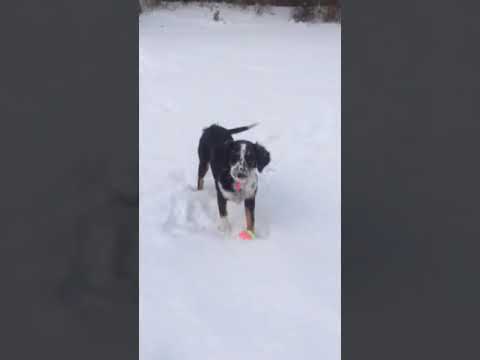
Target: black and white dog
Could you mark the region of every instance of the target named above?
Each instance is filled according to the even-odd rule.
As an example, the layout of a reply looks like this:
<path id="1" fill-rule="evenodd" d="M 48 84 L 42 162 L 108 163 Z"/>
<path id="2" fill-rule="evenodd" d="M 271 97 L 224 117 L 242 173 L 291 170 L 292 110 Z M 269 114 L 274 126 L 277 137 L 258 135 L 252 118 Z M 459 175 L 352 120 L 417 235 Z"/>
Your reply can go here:
<path id="1" fill-rule="evenodd" d="M 239 203 L 244 201 L 247 230 L 254 232 L 254 222 L 255 198 L 257 191 L 257 177 L 256 168 L 260 172 L 270 163 L 270 153 L 260 144 L 242 140 L 234 141 L 232 135 L 248 130 L 257 125 L 258 124 L 236 128 L 228 130 L 216 124 L 204 129 L 200 139 L 198 149 L 199 160 L 197 190 L 203 190 L 204 178 L 208 170 L 209 164 L 212 171 L 215 184 L 222 231 L 229 231 L 230 227 L 227 217 L 227 199 Z"/>

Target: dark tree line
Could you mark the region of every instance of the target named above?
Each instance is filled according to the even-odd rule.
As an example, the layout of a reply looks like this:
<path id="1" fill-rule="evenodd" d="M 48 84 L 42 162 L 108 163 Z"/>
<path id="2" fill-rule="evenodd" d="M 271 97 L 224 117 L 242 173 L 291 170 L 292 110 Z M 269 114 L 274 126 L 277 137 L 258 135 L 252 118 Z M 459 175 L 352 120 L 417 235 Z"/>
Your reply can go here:
<path id="1" fill-rule="evenodd" d="M 270 6 L 287 6 L 292 7 L 292 18 L 296 21 L 308 22 L 320 19 L 326 21 L 340 21 L 340 15 L 341 7 L 340 0 L 179 0 L 139 0 L 140 10 L 165 5 L 174 2 L 181 2 L 185 4 L 192 2 L 196 2 L 212 4 L 217 3 L 225 3 L 237 5 L 241 7 L 251 6 L 255 6 L 256 13 L 260 15 Z"/>

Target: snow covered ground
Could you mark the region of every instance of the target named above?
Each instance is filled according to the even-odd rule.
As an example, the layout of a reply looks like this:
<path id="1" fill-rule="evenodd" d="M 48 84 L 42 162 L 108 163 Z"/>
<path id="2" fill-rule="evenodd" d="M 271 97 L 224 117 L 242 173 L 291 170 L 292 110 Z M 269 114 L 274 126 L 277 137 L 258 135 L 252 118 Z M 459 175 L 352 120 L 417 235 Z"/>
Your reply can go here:
<path id="1" fill-rule="evenodd" d="M 273 8 L 274 15 L 255 16 L 253 12 L 225 6 L 219 8 L 224 22 L 212 22 L 212 10 L 195 6 L 180 6 L 174 11 L 160 9 L 141 15 L 139 25 L 140 99 L 140 360 L 245 360 L 340 359 L 340 228 L 341 30 L 338 24 L 298 24 L 288 21 L 288 9 Z M 228 128 L 260 121 L 260 126 L 234 137 L 260 142 L 271 152 L 272 162 L 261 175 L 257 200 L 257 240 L 242 241 L 235 236 L 244 226 L 244 211 L 242 205 L 228 204 L 233 234 L 225 237 L 217 229 L 218 216 L 213 182 L 209 171 L 204 192 L 193 191 L 198 163 L 196 149 L 202 128 L 216 122 Z"/>

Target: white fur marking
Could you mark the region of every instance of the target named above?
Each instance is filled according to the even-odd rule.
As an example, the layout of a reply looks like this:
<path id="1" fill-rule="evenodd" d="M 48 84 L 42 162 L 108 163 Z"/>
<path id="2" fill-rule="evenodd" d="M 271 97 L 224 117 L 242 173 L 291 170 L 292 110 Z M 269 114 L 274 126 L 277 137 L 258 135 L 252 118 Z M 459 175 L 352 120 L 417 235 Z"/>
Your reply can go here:
<path id="1" fill-rule="evenodd" d="M 241 145 L 240 154 L 240 158 L 243 163 L 245 160 L 246 146 L 247 145 L 242 143 Z"/>
<path id="2" fill-rule="evenodd" d="M 237 163 L 233 166 L 231 167 L 230 171 L 230 175 L 235 179 L 240 168 L 242 167 L 246 167 L 245 154 L 246 156 L 246 149 L 247 145 L 243 143 L 241 144 L 240 145 L 240 150 L 239 159 Z"/>
<path id="3" fill-rule="evenodd" d="M 258 176 L 256 172 L 252 171 L 247 179 L 241 182 L 241 187 L 240 191 L 233 192 L 225 190 L 220 182 L 218 182 L 219 188 L 221 192 L 225 199 L 232 201 L 236 203 L 240 203 L 246 199 L 252 198 L 255 194 L 257 187 L 258 180 Z"/>
<path id="4" fill-rule="evenodd" d="M 226 216 L 220 218 L 219 230 L 222 232 L 227 233 L 231 231 L 231 226 L 229 222 L 227 217 Z"/>

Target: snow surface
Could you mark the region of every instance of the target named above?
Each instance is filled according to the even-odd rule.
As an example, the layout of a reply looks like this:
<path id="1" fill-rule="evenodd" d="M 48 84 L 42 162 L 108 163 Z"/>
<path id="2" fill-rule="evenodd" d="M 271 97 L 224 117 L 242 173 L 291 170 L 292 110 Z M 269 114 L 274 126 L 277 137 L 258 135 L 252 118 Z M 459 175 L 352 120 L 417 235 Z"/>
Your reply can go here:
<path id="1" fill-rule="evenodd" d="M 139 24 L 140 96 L 140 360 L 245 360 L 340 359 L 340 230 L 341 30 L 338 24 L 298 24 L 288 20 L 288 8 L 273 8 L 274 15 L 255 16 L 252 12 L 224 5 L 219 7 L 224 22 L 212 22 L 212 10 L 195 6 L 180 6 L 175 10 L 158 9 L 141 15 Z M 259 177 L 256 214 L 257 239 L 251 242 L 236 238 L 245 225 L 243 205 L 228 203 L 233 235 L 225 236 L 217 230 L 219 220 L 211 171 L 207 174 L 204 192 L 194 191 L 198 162 L 196 151 L 202 128 L 216 122 L 228 128 L 260 122 L 259 126 L 235 137 L 261 142 L 272 154 L 272 162 Z"/>

